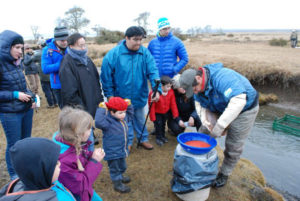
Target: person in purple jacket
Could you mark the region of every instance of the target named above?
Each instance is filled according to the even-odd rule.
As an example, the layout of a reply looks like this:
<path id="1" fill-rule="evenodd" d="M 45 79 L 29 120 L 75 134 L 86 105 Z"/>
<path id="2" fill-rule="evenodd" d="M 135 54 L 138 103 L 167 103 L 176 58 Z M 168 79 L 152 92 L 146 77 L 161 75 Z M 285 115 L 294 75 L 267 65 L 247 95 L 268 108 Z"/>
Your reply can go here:
<path id="1" fill-rule="evenodd" d="M 103 166 L 100 162 L 101 162 L 105 155 L 104 150 L 100 148 L 96 148 L 93 152 L 88 150 L 88 147 L 91 142 L 88 140 L 93 122 L 92 116 L 88 113 L 82 110 L 69 107 L 64 107 L 59 116 L 59 132 L 55 133 L 53 137 L 54 142 L 61 146 L 59 160 L 61 164 L 61 172 L 58 180 L 68 188 L 73 194 L 77 201 L 103 201 L 100 197 L 93 189 L 93 185 L 101 171 Z"/>

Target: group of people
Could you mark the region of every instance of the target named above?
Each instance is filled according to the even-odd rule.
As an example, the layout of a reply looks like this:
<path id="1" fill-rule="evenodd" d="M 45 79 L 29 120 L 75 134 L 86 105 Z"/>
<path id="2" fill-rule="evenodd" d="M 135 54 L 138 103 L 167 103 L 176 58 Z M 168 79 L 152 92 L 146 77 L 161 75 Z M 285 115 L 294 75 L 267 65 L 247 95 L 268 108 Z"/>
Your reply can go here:
<path id="1" fill-rule="evenodd" d="M 47 41 L 41 55 L 41 68 L 44 74 L 50 75 L 50 85 L 58 105 L 62 109 L 59 116 L 59 131 L 53 135 L 53 141 L 37 138 L 29 138 L 31 134 L 33 111 L 35 104 L 35 94 L 28 89 L 20 62 L 22 57 L 23 39 L 20 35 L 12 31 L 5 31 L 0 34 L 0 117 L 7 141 L 6 156 L 7 168 L 12 182 L 0 191 L 0 196 L 24 196 L 27 200 L 32 196 L 48 196 L 54 200 L 101 200 L 100 196 L 93 190 L 93 185 L 102 168 L 102 158 L 107 161 L 112 182 L 115 190 L 122 193 L 128 193 L 131 189 L 126 184 L 132 180 L 126 173 L 126 158 L 132 150 L 135 132 L 139 145 L 147 150 L 153 150 L 153 145 L 149 142 L 147 129 L 143 129 L 145 122 L 145 106 L 149 103 L 150 120 L 154 122 L 156 143 L 160 146 L 168 142 L 165 132 L 166 121 L 171 135 L 177 135 L 183 132 L 187 126 L 192 126 L 214 137 L 219 137 L 227 132 L 226 140 L 225 157 L 219 173 L 213 185 L 218 188 L 225 185 L 242 152 L 244 142 L 250 131 L 258 111 L 258 94 L 245 77 L 234 71 L 223 67 L 220 63 L 207 65 L 198 69 L 189 69 L 179 73 L 188 62 L 188 54 L 181 40 L 172 34 L 169 20 L 161 17 L 158 21 L 158 32 L 147 48 L 142 45 L 142 41 L 145 36 L 144 30 L 136 26 L 129 27 L 125 33 L 125 39 L 106 54 L 103 60 L 100 77 L 94 62 L 87 56 L 87 49 L 85 37 L 79 33 L 69 34 L 66 27 L 55 27 L 54 38 Z M 93 119 L 95 119 L 95 126 L 103 131 L 103 149 L 93 147 Z M 213 125 L 207 117 L 207 110 L 219 116 Z M 30 159 L 34 160 L 31 165 L 37 168 L 21 168 Z M 156 90 L 149 92 L 148 79 L 153 90 L 157 87 L 158 79 L 161 83 Z M 16 193 L 20 191 L 37 191 L 34 193 Z M 200 104 L 200 110 L 196 111 L 195 102 Z M 35 151 L 42 147 L 43 151 Z M 103 104 L 105 95 L 107 101 Z"/>

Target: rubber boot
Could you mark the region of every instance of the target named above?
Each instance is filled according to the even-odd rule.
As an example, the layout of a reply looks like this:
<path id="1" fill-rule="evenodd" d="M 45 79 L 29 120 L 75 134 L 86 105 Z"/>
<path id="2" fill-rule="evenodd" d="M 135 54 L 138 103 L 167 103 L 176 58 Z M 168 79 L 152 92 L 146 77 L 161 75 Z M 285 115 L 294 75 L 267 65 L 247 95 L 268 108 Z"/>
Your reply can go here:
<path id="1" fill-rule="evenodd" d="M 222 187 L 227 183 L 228 177 L 228 176 L 221 173 L 220 172 L 217 176 L 217 177 L 213 183 L 212 184 L 212 185 L 214 188 L 218 188 Z"/>
<path id="2" fill-rule="evenodd" d="M 127 186 L 122 183 L 122 180 L 116 180 L 118 181 L 113 181 L 114 189 L 116 191 L 122 193 L 129 193 L 131 191 L 130 187 Z"/>

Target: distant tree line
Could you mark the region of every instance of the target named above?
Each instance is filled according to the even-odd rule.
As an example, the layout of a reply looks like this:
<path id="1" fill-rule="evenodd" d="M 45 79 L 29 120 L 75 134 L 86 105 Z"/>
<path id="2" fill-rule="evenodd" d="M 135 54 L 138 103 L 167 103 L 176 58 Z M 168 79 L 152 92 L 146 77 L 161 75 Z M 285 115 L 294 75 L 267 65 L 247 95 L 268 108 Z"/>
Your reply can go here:
<path id="1" fill-rule="evenodd" d="M 84 16 L 85 11 L 82 7 L 75 6 L 65 12 L 64 17 L 57 18 L 56 23 L 57 26 L 67 26 L 71 33 L 80 32 L 85 35 L 89 35 L 89 32 L 85 29 L 91 21 Z M 106 29 L 100 25 L 96 23 L 91 29 L 95 34 L 95 42 L 99 44 L 108 43 L 116 43 L 124 38 L 124 32 L 118 31 L 113 31 Z M 207 25 L 203 28 L 199 27 L 193 27 L 189 28 L 185 34 L 180 28 L 174 27 L 172 29 L 173 34 L 178 37 L 182 40 L 186 40 L 189 37 L 196 37 L 199 35 L 212 34 L 212 29 L 211 25 Z M 153 33 L 153 31 L 149 29 L 149 22 L 150 12 L 143 12 L 138 15 L 138 17 L 133 20 L 139 26 L 143 27 L 150 36 L 149 33 Z M 34 38 L 35 43 L 43 36 L 39 32 L 39 26 L 31 26 L 32 33 Z M 221 28 L 214 34 L 224 34 Z"/>

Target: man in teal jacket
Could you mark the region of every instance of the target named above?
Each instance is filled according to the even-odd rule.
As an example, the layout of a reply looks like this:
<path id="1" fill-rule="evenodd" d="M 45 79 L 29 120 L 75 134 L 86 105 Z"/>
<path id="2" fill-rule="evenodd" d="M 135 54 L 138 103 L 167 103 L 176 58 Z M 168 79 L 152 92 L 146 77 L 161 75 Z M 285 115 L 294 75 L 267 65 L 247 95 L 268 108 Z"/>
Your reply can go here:
<path id="1" fill-rule="evenodd" d="M 222 63 L 216 63 L 207 65 L 197 71 L 193 69 L 189 69 L 183 72 L 179 80 L 181 87 L 185 89 L 187 97 L 191 97 L 195 93 L 194 97 L 196 101 L 200 103 L 200 116 L 202 125 L 206 125 L 206 131 L 213 137 L 220 137 L 227 132 L 225 142 L 224 159 L 219 173 L 213 185 L 215 187 L 221 187 L 225 185 L 229 176 L 232 172 L 235 166 L 239 160 L 243 150 L 244 143 L 253 126 L 259 109 L 258 100 L 258 94 L 249 81 L 245 77 L 233 70 L 226 68 L 224 68 Z M 208 110 L 219 115 L 219 117 L 214 126 L 212 122 L 207 123 L 208 121 L 206 110 Z"/>
<path id="2" fill-rule="evenodd" d="M 170 24 L 168 18 L 160 18 L 158 21 L 158 30 L 157 37 L 150 41 L 148 48 L 153 56 L 159 71 L 160 77 L 164 76 L 168 76 L 172 78 L 188 63 L 188 55 L 184 45 L 181 40 L 172 34 Z"/>
<path id="3" fill-rule="evenodd" d="M 128 144 L 130 150 L 134 138 L 133 127 L 138 137 L 140 140 L 141 144 L 145 149 L 150 150 L 154 148 L 148 141 L 148 133 L 146 128 L 141 134 L 144 122 L 145 122 L 144 107 L 147 103 L 148 93 L 149 93 L 147 80 L 150 80 L 153 89 L 154 88 L 156 79 L 159 79 L 158 71 L 155 65 L 155 62 L 151 54 L 148 49 L 142 46 L 141 42 L 143 38 L 143 32 L 138 26 L 132 26 L 127 29 L 125 33 L 125 40 L 107 53 L 103 60 L 101 71 L 101 81 L 104 93 L 104 94 L 108 99 L 115 96 L 123 98 L 130 99 L 134 108 L 134 114 L 133 121 L 128 124 L 129 130 Z M 159 93 L 158 92 L 153 101 L 158 101 L 159 97 Z"/>

